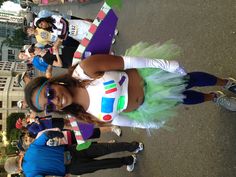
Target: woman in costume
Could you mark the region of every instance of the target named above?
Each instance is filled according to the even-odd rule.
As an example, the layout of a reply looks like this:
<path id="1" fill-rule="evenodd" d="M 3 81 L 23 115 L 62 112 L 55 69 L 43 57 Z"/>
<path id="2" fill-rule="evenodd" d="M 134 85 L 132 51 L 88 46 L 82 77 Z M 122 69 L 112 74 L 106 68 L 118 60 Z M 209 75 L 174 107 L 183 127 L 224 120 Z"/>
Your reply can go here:
<path id="1" fill-rule="evenodd" d="M 192 72 L 186 74 L 177 61 L 171 60 L 158 59 L 156 58 L 174 59 L 179 53 L 179 49 L 171 43 L 149 45 L 145 43 L 139 43 L 127 51 L 126 56 L 98 55 L 92 55 L 74 67 L 71 73 L 58 77 L 49 80 L 43 77 L 37 78 L 27 85 L 25 92 L 26 100 L 30 108 L 36 112 L 45 111 L 62 111 L 77 116 L 78 119 L 86 122 L 102 124 L 108 122 L 114 125 L 143 128 L 159 128 L 176 112 L 175 108 L 178 104 L 182 103 L 187 105 L 198 104 L 208 101 L 213 101 L 220 104 L 220 100 L 224 96 L 222 92 L 203 93 L 189 89 L 196 86 L 200 87 L 207 86 L 221 86 L 231 91 L 235 92 L 236 85 L 234 79 L 223 79 L 207 73 L 201 72 Z"/>
<path id="2" fill-rule="evenodd" d="M 91 24 L 92 24 L 92 20 L 88 19 L 68 19 L 68 20 L 59 15 L 52 15 L 52 16 L 44 18 L 36 18 L 34 23 L 37 28 L 45 29 L 46 30 L 52 32 L 52 33 L 57 35 L 61 40 L 65 40 L 67 36 L 69 36 L 78 41 L 81 42 L 82 40 L 86 35 L 89 29 Z"/>

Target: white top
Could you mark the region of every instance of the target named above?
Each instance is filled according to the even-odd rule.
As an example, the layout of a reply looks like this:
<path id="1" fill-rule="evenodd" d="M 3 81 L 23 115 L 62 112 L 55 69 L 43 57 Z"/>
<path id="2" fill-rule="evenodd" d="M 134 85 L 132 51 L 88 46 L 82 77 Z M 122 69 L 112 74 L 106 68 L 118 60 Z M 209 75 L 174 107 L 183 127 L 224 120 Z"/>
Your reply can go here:
<path id="1" fill-rule="evenodd" d="M 74 19 L 72 20 L 68 20 L 69 24 L 69 36 L 77 40 L 78 41 L 82 41 L 84 37 L 85 38 L 92 23 L 84 20 Z"/>
<path id="2" fill-rule="evenodd" d="M 72 20 L 67 19 L 67 21 L 69 24 L 69 31 L 68 35 L 74 39 L 78 41 L 82 41 L 84 37 L 85 38 L 92 23 L 85 20 L 75 19 L 70 19 Z M 57 29 L 53 29 L 53 34 L 58 36 L 65 33 L 65 31 L 62 31 L 64 25 L 61 21 L 62 16 L 58 15 L 52 15 L 52 18 L 55 19 L 54 25 L 58 28 Z"/>
<path id="3" fill-rule="evenodd" d="M 125 72 L 113 71 L 108 71 L 110 72 L 105 72 L 103 76 L 93 81 L 86 87 L 89 97 L 89 99 L 90 103 L 88 109 L 86 111 L 92 115 L 96 117 L 101 121 L 108 122 L 112 121 L 116 116 L 125 109 L 126 109 L 128 102 L 128 76 Z M 93 79 L 86 75 L 80 65 L 78 65 L 75 69 L 72 75 L 72 77 L 83 80 L 93 80 Z"/>
<path id="4" fill-rule="evenodd" d="M 53 34 L 57 36 L 62 34 L 63 25 L 64 25 L 61 21 L 62 16 L 58 15 L 52 15 L 51 17 L 55 20 L 54 24 L 57 28 L 58 29 L 53 29 Z"/>

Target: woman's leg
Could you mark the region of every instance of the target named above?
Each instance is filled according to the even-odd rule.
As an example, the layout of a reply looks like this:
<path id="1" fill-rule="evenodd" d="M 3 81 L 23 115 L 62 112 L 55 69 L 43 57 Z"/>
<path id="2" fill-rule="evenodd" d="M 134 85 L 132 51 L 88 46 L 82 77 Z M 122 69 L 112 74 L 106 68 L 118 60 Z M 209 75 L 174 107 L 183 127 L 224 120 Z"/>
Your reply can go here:
<path id="1" fill-rule="evenodd" d="M 98 170 L 115 168 L 119 168 L 125 165 L 132 165 L 134 161 L 134 158 L 131 156 L 125 156 L 127 157 L 115 158 L 111 158 L 98 160 L 92 159 L 82 159 L 78 157 L 79 158 L 74 158 L 71 163 L 68 167 L 68 173 L 76 175 L 80 175 L 88 173 L 92 173 Z"/>
<path id="2" fill-rule="evenodd" d="M 216 94 L 214 92 L 210 93 L 204 93 L 197 91 L 191 90 L 187 90 L 182 93 L 184 94 L 186 98 L 184 99 L 183 100 L 183 104 L 189 105 L 198 104 L 208 101 L 214 101 L 215 97 L 216 99 Z"/>
<path id="3" fill-rule="evenodd" d="M 196 91 L 190 90 L 188 90 L 182 93 L 187 97 L 183 100 L 183 104 L 189 105 L 202 103 L 208 101 L 212 101 L 216 103 L 217 105 L 222 107 L 230 111 L 236 111 L 236 98 L 232 97 L 230 97 L 226 96 L 223 92 L 219 91 L 217 91 L 209 93 L 204 93 Z"/>
<path id="4" fill-rule="evenodd" d="M 188 73 L 189 79 L 188 86 L 185 88 L 188 89 L 196 86 L 200 87 L 209 86 L 215 86 L 213 85 L 221 86 L 225 86 L 228 82 L 230 80 L 226 79 L 219 78 L 215 76 L 208 73 L 202 72 L 190 72 L 192 73 Z"/>
<path id="5" fill-rule="evenodd" d="M 69 150 L 72 158 L 71 162 L 72 163 L 68 166 L 67 171 L 72 174 L 80 174 L 89 173 L 102 169 L 114 168 L 118 168 L 124 165 L 129 165 L 133 164 L 134 160 L 135 159 L 131 156 L 124 157 L 120 158 L 115 158 L 99 160 L 94 160 L 94 157 L 95 158 L 112 153 L 116 152 L 127 151 L 132 152 L 139 148 L 140 143 L 136 142 L 129 143 L 123 142 L 119 142 L 121 143 L 92 143 L 90 147 L 87 149 L 81 151 L 77 151 L 75 146 L 70 146 L 68 150 Z"/>
<path id="6" fill-rule="evenodd" d="M 188 73 L 189 78 L 188 85 L 186 88 L 187 89 L 197 86 L 199 87 L 210 86 L 222 86 L 226 89 L 230 90 L 230 91 L 234 92 L 234 88 L 236 92 L 236 84 L 234 79 L 227 79 L 219 78 L 215 76 L 208 73 L 202 72 L 190 72 L 192 73 Z M 187 97 L 183 100 L 183 104 L 189 104 L 187 105 L 196 104 L 202 103 L 208 101 L 212 101 L 217 102 L 217 99 L 224 96 L 223 93 L 219 92 L 204 93 L 197 91 L 189 90 L 187 90 L 182 93 Z"/>
<path id="7" fill-rule="evenodd" d="M 119 142 L 117 143 L 92 143 L 90 147 L 88 148 L 89 149 L 83 150 L 87 157 L 90 158 L 95 158 L 106 155 L 111 153 L 120 152 L 124 151 L 133 152 L 139 148 L 139 142 L 133 142 L 129 143 L 125 142 Z"/>

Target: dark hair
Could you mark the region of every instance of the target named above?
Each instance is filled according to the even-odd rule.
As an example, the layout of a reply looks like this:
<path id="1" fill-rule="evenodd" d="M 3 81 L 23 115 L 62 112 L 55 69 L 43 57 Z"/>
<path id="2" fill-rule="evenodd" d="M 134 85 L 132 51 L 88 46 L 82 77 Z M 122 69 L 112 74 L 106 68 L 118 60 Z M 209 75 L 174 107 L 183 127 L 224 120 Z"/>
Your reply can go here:
<path id="1" fill-rule="evenodd" d="M 30 26 L 26 26 L 23 30 L 28 36 L 29 34 L 28 33 L 28 29 L 35 29 L 35 28 Z M 31 35 L 30 34 L 30 36 L 31 36 Z"/>
<path id="2" fill-rule="evenodd" d="M 25 144 L 24 137 L 30 137 L 35 139 L 35 136 L 30 133 L 26 128 L 23 132 L 22 131 L 19 137 L 19 140 L 17 145 L 19 149 L 19 150 L 24 151 L 26 151 L 27 150 L 29 146 Z"/>
<path id="3" fill-rule="evenodd" d="M 42 21 L 44 21 L 50 24 L 52 26 L 45 29 L 46 30 L 50 32 L 53 32 L 53 29 L 57 29 L 55 25 L 54 26 L 55 20 L 55 19 L 50 16 L 50 17 L 41 18 L 37 20 L 36 25 L 36 27 L 40 28 L 39 25 Z"/>
<path id="4" fill-rule="evenodd" d="M 32 96 L 34 91 L 38 88 L 44 83 L 49 80 L 45 77 L 38 77 L 34 79 L 29 82 L 26 86 L 24 90 L 25 96 L 25 98 L 26 102 L 31 109 L 36 112 L 42 112 L 42 110 L 40 110 L 34 106 L 33 102 L 32 101 Z"/>
<path id="5" fill-rule="evenodd" d="M 35 107 L 32 101 L 32 96 L 34 91 L 41 86 L 44 82 L 48 81 L 48 83 L 62 85 L 68 88 L 69 87 L 84 87 L 90 83 L 92 82 L 88 80 L 82 80 L 73 78 L 70 73 L 72 72 L 74 67 L 73 68 L 69 70 L 69 74 L 65 74 L 60 76 L 54 77 L 48 80 L 46 77 L 40 77 L 36 78 L 29 82 L 25 88 L 25 99 L 28 105 L 33 111 L 37 112 L 41 112 L 43 111 Z M 81 105 L 75 104 L 74 103 L 62 109 L 63 113 L 70 114 L 76 117 L 81 121 L 94 124 L 103 125 L 104 123 L 93 118 L 93 116 L 88 113 L 84 109 Z M 61 111 L 58 112 L 61 113 Z"/>
<path id="6" fill-rule="evenodd" d="M 34 53 L 35 51 L 35 44 L 32 44 L 28 49 L 29 54 L 30 53 Z"/>

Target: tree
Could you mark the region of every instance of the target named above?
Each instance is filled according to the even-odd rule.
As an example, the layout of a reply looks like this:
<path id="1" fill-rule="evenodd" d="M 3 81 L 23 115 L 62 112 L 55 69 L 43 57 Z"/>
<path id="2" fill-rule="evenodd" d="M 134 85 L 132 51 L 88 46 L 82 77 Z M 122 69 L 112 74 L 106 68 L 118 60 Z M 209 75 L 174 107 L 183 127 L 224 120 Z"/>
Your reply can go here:
<path id="1" fill-rule="evenodd" d="M 15 124 L 18 118 L 24 118 L 25 116 L 25 114 L 23 113 L 14 113 L 10 114 L 7 118 L 7 131 L 6 129 L 7 134 L 7 138 L 9 142 L 12 142 L 14 140 L 18 140 L 20 135 L 20 131 L 16 129 Z M 17 150 L 17 148 L 12 146 L 11 143 L 6 147 L 6 154 L 12 154 L 16 152 Z"/>
<path id="2" fill-rule="evenodd" d="M 4 4 L 2 3 L 8 0 L 0 0 L 0 5 Z"/>
<path id="3" fill-rule="evenodd" d="M 18 132 L 15 127 L 15 124 L 18 118 L 25 118 L 25 113 L 14 113 L 10 114 L 7 118 L 7 128 L 6 133 L 7 131 L 7 137 L 9 141 L 12 140 L 14 140 L 12 139 L 17 137 L 15 136 L 19 136 L 18 135 L 17 131 Z"/>
<path id="4" fill-rule="evenodd" d="M 0 167 L 0 176 L 7 176 L 7 174 L 4 168 L 4 164 L 1 164 Z"/>
<path id="5" fill-rule="evenodd" d="M 7 36 L 5 40 L 2 41 L 2 45 L 5 44 L 7 46 L 15 48 L 21 48 L 24 44 L 24 42 L 27 37 L 27 36 L 23 31 L 21 28 L 17 28 L 19 29 L 14 30 L 13 35 L 9 36 Z"/>

